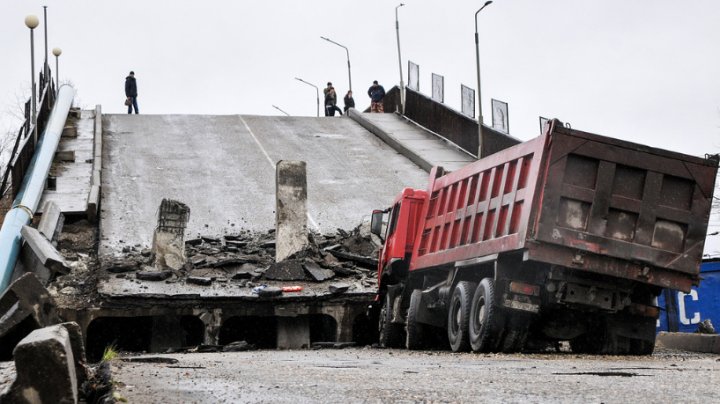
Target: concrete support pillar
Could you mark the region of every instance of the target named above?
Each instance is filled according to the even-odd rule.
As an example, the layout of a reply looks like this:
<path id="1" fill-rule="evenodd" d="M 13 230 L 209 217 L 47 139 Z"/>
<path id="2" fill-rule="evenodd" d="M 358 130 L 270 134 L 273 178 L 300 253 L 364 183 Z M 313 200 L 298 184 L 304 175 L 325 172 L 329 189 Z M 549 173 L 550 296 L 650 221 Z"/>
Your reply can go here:
<path id="1" fill-rule="evenodd" d="M 336 338 L 336 342 L 353 342 L 353 327 L 354 319 L 357 314 L 351 307 L 343 306 L 336 309 L 334 317 L 337 323 Z"/>
<path id="2" fill-rule="evenodd" d="M 189 207 L 181 202 L 167 199 L 163 199 L 160 208 L 157 226 L 153 238 L 153 251 L 155 255 L 155 265 L 157 269 L 165 269 L 170 268 L 176 270 L 181 269 L 185 263 L 184 233 L 189 217 L 190 211 Z"/>
<path id="3" fill-rule="evenodd" d="M 294 254 L 308 247 L 307 212 L 307 192 L 306 163 L 302 161 L 279 161 L 276 167 L 276 262 L 282 261 Z"/>
<path id="4" fill-rule="evenodd" d="M 203 343 L 207 345 L 219 345 L 219 334 L 222 323 L 222 309 L 208 310 L 210 311 L 201 310 L 195 313 L 205 326 L 204 341 Z"/>
<path id="5" fill-rule="evenodd" d="M 301 316 L 297 317 L 277 317 L 277 349 L 306 349 L 310 347 L 310 335 L 309 320 L 307 316 Z"/>

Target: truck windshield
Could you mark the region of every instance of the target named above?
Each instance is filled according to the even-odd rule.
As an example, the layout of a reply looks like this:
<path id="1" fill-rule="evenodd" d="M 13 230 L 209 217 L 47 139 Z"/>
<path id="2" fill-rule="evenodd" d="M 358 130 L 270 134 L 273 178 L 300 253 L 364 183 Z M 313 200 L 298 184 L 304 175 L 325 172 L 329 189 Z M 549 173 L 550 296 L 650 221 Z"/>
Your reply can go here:
<path id="1" fill-rule="evenodd" d="M 396 203 L 393 207 L 390 213 L 386 236 L 385 239 L 387 240 L 395 231 L 397 225 L 400 207 L 400 203 Z"/>

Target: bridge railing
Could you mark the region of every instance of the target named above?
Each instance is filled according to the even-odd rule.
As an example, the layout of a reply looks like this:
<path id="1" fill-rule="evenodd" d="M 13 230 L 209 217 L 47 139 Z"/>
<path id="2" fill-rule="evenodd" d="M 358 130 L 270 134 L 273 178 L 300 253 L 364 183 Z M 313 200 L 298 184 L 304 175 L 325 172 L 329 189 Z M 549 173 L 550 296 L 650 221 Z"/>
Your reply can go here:
<path id="1" fill-rule="evenodd" d="M 48 73 L 39 72 L 39 86 L 42 90 L 39 96 L 37 115 L 35 126 L 32 122 L 31 99 L 26 102 L 24 108 L 24 121 L 15 139 L 9 159 L 9 163 L 2 174 L 2 180 L 0 184 L 0 198 L 7 196 L 7 192 L 12 192 L 9 196 L 11 200 L 17 195 L 28 167 L 34 154 L 38 139 L 34 135 L 36 126 L 38 134 L 43 132 L 49 118 L 56 96 L 56 87 L 53 81 L 50 69 L 46 66 L 44 71 Z"/>

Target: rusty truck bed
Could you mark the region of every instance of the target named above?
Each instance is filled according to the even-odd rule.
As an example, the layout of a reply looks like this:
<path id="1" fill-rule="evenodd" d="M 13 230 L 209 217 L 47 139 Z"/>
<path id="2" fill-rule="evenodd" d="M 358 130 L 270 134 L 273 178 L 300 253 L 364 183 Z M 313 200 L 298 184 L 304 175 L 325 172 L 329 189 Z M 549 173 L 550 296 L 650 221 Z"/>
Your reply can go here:
<path id="1" fill-rule="evenodd" d="M 566 128 L 558 121 L 552 121 L 543 135 L 490 156 L 446 175 L 438 167 L 433 170 L 428 190 L 429 200 L 423 207 L 423 224 L 410 269 L 429 268 L 498 253 L 523 250 L 527 259 L 636 280 L 665 287 L 688 290 L 693 283 L 697 283 L 717 167 L 717 160 L 695 157 Z"/>

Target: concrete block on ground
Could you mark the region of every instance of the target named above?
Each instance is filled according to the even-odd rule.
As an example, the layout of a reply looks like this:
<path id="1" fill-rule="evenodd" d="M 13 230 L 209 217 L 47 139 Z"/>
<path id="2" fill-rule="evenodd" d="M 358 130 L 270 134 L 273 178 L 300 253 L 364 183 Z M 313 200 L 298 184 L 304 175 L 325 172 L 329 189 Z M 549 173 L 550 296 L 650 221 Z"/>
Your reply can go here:
<path id="1" fill-rule="evenodd" d="M 54 245 L 56 245 L 57 239 L 62 230 L 64 222 L 64 216 L 56 203 L 52 201 L 49 201 L 44 204 L 43 211 L 38 227 L 38 231 Z"/>
<path id="2" fill-rule="evenodd" d="M 309 244 L 307 225 L 307 190 L 306 163 L 302 161 L 278 161 L 276 168 L 276 262 L 283 261 L 294 254 L 307 248 Z"/>
<path id="3" fill-rule="evenodd" d="M 84 339 L 82 334 L 82 330 L 78 323 L 74 322 L 66 322 L 59 325 L 64 327 L 68 333 L 70 339 L 70 343 L 74 358 L 74 364 L 77 380 L 77 385 L 81 386 L 83 382 L 87 380 L 87 371 L 85 365 L 87 361 L 84 345 Z"/>
<path id="4" fill-rule="evenodd" d="M 308 318 L 303 316 L 304 317 L 277 317 L 277 349 L 305 349 L 310 347 L 310 335 L 309 322 Z"/>
<path id="5" fill-rule="evenodd" d="M 16 378 L 5 396 L 0 401 L 15 403 L 78 403 L 78 387 L 74 364 L 75 360 L 71 345 L 70 337 L 65 327 L 57 325 L 36 330 L 31 333 L 18 344 L 14 351 L 16 374 Z"/>
<path id="6" fill-rule="evenodd" d="M 661 332 L 657 335 L 656 342 L 667 348 L 694 352 L 711 353 L 720 354 L 720 335 L 692 333 L 668 332 Z"/>
<path id="7" fill-rule="evenodd" d="M 31 250 L 40 265 L 54 273 L 68 274 L 70 270 L 64 259 L 48 239 L 36 229 L 29 226 L 24 226 L 21 230 L 21 234 L 25 242 L 23 249 L 27 247 Z M 43 273 L 42 268 L 32 267 L 26 262 L 25 264 L 27 270 L 33 271 L 37 268 L 39 272 Z"/>
<path id="8" fill-rule="evenodd" d="M 0 360 L 9 360 L 12 356 L 12 350 L 20 340 L 36 329 L 55 324 L 60 322 L 54 300 L 45 288 L 31 272 L 23 275 L 12 283 L 0 298 Z"/>

